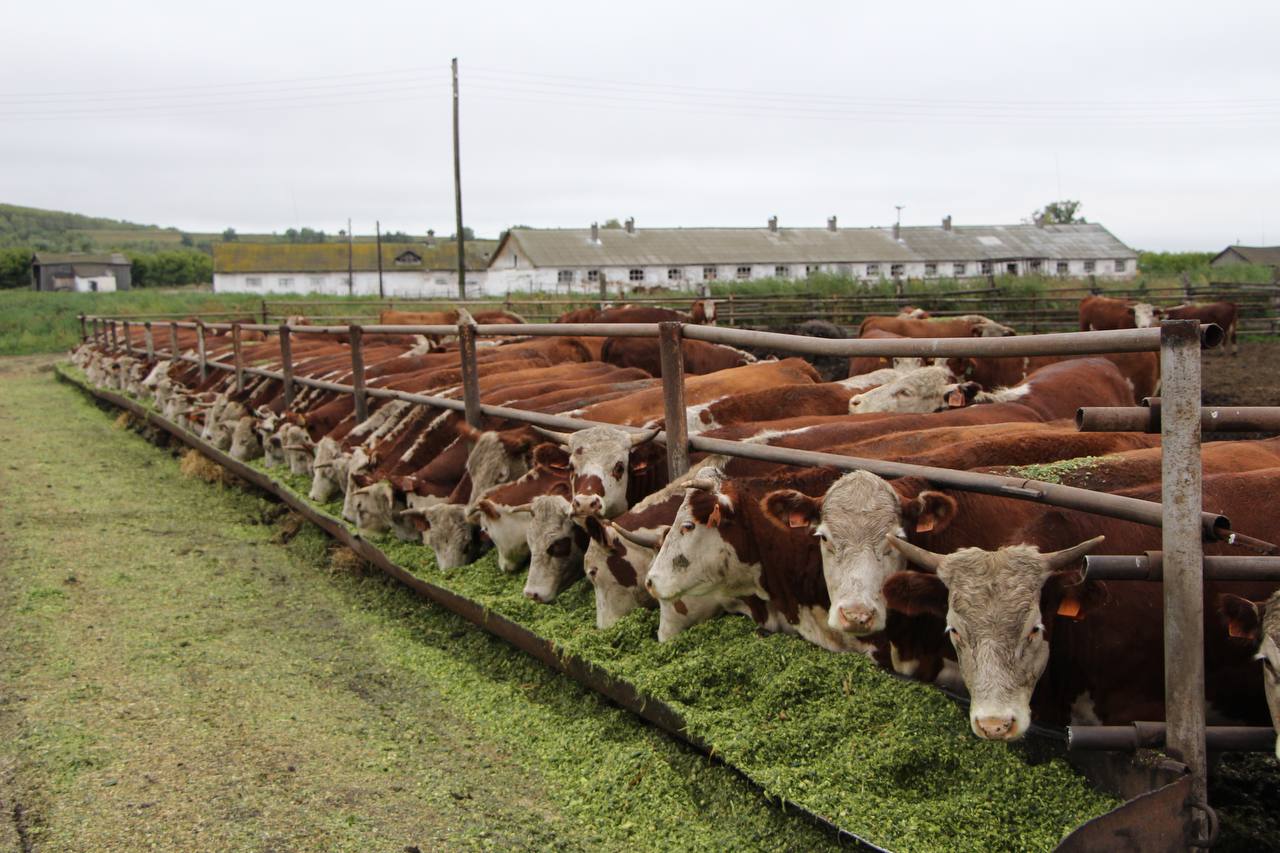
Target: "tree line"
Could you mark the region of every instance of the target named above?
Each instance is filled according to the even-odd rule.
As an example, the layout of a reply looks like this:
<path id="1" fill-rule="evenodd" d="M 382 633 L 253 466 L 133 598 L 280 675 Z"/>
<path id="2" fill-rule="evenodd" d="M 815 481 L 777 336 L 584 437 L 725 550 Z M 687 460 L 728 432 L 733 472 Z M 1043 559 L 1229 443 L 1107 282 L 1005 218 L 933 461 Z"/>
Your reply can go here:
<path id="1" fill-rule="evenodd" d="M 213 273 L 212 257 L 196 249 L 175 249 L 148 253 L 125 252 L 131 263 L 133 288 L 164 287 L 211 282 Z M 0 289 L 28 288 L 32 286 L 32 258 L 35 251 L 28 247 L 0 248 Z"/>

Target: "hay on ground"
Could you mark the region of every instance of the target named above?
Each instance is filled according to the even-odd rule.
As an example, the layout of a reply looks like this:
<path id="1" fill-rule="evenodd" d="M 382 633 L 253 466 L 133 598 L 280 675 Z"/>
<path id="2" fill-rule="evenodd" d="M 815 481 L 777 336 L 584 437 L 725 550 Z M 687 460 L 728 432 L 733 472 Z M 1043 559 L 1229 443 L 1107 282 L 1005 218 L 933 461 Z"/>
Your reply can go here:
<path id="1" fill-rule="evenodd" d="M 182 457 L 180 465 L 181 473 L 185 476 L 220 485 L 232 485 L 236 483 L 236 478 L 228 471 L 196 450 L 190 448 Z"/>

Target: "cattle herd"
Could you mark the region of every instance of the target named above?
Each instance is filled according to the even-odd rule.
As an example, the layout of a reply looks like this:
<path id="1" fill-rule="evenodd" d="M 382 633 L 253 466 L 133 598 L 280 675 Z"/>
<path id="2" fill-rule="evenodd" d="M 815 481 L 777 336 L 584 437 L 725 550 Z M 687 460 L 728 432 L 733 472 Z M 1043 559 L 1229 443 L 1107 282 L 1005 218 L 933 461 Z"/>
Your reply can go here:
<path id="1" fill-rule="evenodd" d="M 1159 529 L 1033 502 L 956 490 L 916 477 L 895 478 L 694 453 L 689 473 L 670 482 L 664 444 L 653 440 L 665 424 L 657 339 L 636 337 L 516 336 L 476 349 L 481 402 L 604 424 L 564 433 L 491 417 L 477 429 L 455 411 L 397 399 L 371 398 L 368 418 L 358 423 L 352 394 L 301 385 L 286 409 L 281 379 L 250 374 L 238 392 L 229 371 L 211 370 L 206 380 L 191 360 L 143 358 L 141 330 L 134 328 L 133 355 L 83 345 L 73 355 L 90 382 L 135 396 L 241 461 L 257 459 L 311 478 L 311 500 L 342 501 L 342 515 L 366 534 L 389 534 L 430 547 L 440 568 L 466 566 L 491 547 L 502 570 L 527 573 L 524 595 L 549 607 L 569 584 L 593 584 L 598 628 L 607 628 L 635 608 L 658 608 L 658 642 L 719 614 L 742 614 L 767 631 L 790 631 L 830 651 L 864 654 L 900 674 L 968 692 L 973 734 L 986 739 L 1019 739 L 1033 722 L 1112 724 L 1164 718 L 1160 585 L 1147 582 L 1100 582 L 1083 577 L 1084 554 L 1137 554 L 1162 547 Z M 1078 432 L 1071 419 L 1080 406 L 1130 406 L 1159 391 L 1159 355 L 850 360 L 848 379 L 827 382 L 802 358 L 760 360 L 728 346 L 684 340 L 686 429 L 706 437 L 946 468 L 1025 476 L 1022 465 L 1053 470 L 1062 483 L 1152 501 L 1161 500 L 1159 435 Z M 1206 585 L 1206 696 L 1210 722 L 1268 724 L 1280 709 L 1280 596 L 1272 583 L 1208 581 Z M 1280 542 L 1280 519 L 1263 497 L 1280 491 L 1280 439 L 1207 442 L 1203 446 L 1205 508 L 1228 515 L 1236 532 Z M 366 386 L 460 400 L 462 380 L 456 341 L 370 333 L 363 341 Z M 1015 330 L 977 315 L 936 321 L 916 309 L 895 317 L 868 318 L 860 331 L 866 337 L 1010 336 Z M 293 335 L 293 376 L 351 385 L 351 353 L 345 340 L 317 335 Z M 1161 314 L 1151 306 L 1090 297 L 1081 306 L 1081 328 L 1133 328 Z M 572 322 L 714 321 L 714 306 L 702 303 L 692 317 L 664 309 L 623 306 L 566 315 Z M 279 372 L 283 361 L 278 338 L 245 334 L 243 363 Z M 230 336 L 210 334 L 208 357 L 230 362 Z M 196 332 L 182 328 L 177 345 L 193 353 Z M 1232 328 L 1219 304 L 1201 313 Z M 1226 543 L 1212 543 L 1206 554 L 1241 553 Z M 481 323 L 520 319 L 484 315 Z"/>

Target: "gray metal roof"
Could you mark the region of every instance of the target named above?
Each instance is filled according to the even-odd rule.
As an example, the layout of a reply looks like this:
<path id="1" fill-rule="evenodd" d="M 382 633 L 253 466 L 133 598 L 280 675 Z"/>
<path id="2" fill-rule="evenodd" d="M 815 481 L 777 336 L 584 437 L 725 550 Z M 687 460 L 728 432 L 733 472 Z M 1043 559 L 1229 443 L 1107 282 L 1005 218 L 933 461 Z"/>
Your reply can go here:
<path id="1" fill-rule="evenodd" d="M 1230 253 L 1236 255 L 1246 263 L 1273 266 L 1280 265 L 1280 246 L 1272 247 L 1256 247 L 1233 245 L 1224 250 L 1211 260 L 1217 261 Z"/>
<path id="2" fill-rule="evenodd" d="M 130 266 L 130 259 L 122 253 L 116 252 L 88 253 L 66 253 L 36 252 L 33 257 L 33 262 L 38 265 L 79 264 L 91 264 L 123 266 Z"/>
<path id="3" fill-rule="evenodd" d="M 1036 226 L 1021 225 L 957 226 L 948 231 L 939 226 L 902 226 L 898 240 L 894 240 L 892 227 L 830 230 L 826 228 L 674 228 L 636 229 L 632 234 L 623 229 L 598 229 L 599 239 L 593 243 L 590 229 L 512 229 L 506 240 L 534 267 L 583 267 L 721 264 L 914 262 L 937 262 L 1040 258 L 1045 260 L 1135 258 L 1138 254 L 1098 224 Z"/>

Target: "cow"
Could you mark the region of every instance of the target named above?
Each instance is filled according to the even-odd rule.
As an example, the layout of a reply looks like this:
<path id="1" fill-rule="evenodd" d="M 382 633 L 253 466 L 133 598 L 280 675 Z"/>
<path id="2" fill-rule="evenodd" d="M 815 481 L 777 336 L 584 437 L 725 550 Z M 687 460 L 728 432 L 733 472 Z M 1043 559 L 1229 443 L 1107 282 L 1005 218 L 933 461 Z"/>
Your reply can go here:
<path id="1" fill-rule="evenodd" d="M 1097 295 L 1091 295 L 1082 299 L 1079 305 L 1080 331 L 1112 330 L 1150 327 L 1158 324 L 1162 310 L 1150 304 L 1130 299 L 1121 299 Z"/>
<path id="2" fill-rule="evenodd" d="M 1227 343 L 1231 343 L 1231 356 L 1238 356 L 1237 326 L 1238 320 L 1238 309 L 1235 303 L 1224 301 L 1204 304 L 1185 304 L 1165 309 L 1163 313 L 1166 319 L 1177 320 L 1195 319 L 1201 323 L 1212 323 L 1222 328 L 1224 334 L 1221 350 L 1224 355 L 1227 350 Z"/>
<path id="3" fill-rule="evenodd" d="M 634 450 L 650 442 L 659 432 L 655 429 L 628 432 L 607 426 L 597 426 L 570 433 L 561 433 L 538 427 L 536 431 L 558 443 L 568 457 L 564 460 L 571 472 L 572 507 L 575 514 L 611 517 L 625 512 L 631 502 L 628 490 L 633 473 L 649 470 L 649 461 L 632 459 Z"/>
<path id="4" fill-rule="evenodd" d="M 1219 596 L 1218 607 L 1227 624 L 1229 637 L 1240 640 L 1261 664 L 1262 680 L 1273 726 L 1277 730 L 1276 755 L 1280 761 L 1280 589 L 1264 601 L 1255 602 L 1244 597 L 1227 593 Z"/>
<path id="5" fill-rule="evenodd" d="M 775 488 L 774 480 L 728 480 L 715 467 L 704 467 L 690 483 L 683 501 L 650 566 L 644 585 L 657 600 L 674 604 L 690 596 L 752 600 L 751 614 L 763 629 L 793 632 L 828 650 L 870 653 L 874 648 L 857 637 L 828 626 L 829 596 L 823 579 L 822 562 L 808 530 L 773 530 L 761 500 Z M 820 493 L 832 475 L 829 470 L 817 469 L 789 479 L 791 483 Z"/>
<path id="6" fill-rule="evenodd" d="M 944 361 L 954 375 L 962 380 L 976 383 L 984 388 L 996 388 L 1016 385 L 1041 368 L 1084 356 L 1034 356 L 1030 357 L 1008 357 L 952 358 Z M 1103 354 L 1089 357 L 1106 359 L 1112 362 L 1120 373 L 1133 387 L 1133 403 L 1140 403 L 1144 398 L 1158 395 L 1160 382 L 1159 357 L 1153 352 Z"/>
<path id="7" fill-rule="evenodd" d="M 683 338 L 680 345 L 682 351 L 684 370 L 686 374 L 701 375 L 754 363 L 755 357 L 741 350 L 726 346 Z M 660 345 L 656 338 L 610 337 L 605 340 L 601 353 L 601 360 L 618 366 L 639 368 L 656 377 L 662 375 Z"/>
<path id="8" fill-rule="evenodd" d="M 979 315 L 965 315 L 948 318 L 914 319 L 903 316 L 879 316 L 873 315 L 865 318 L 859 328 L 859 337 L 864 337 L 873 330 L 889 332 L 903 337 L 918 338 L 970 337 L 999 337 L 1015 335 L 1016 330 Z"/>
<path id="9" fill-rule="evenodd" d="M 551 603 L 562 590 L 583 577 L 583 559 L 589 540 L 584 528 L 574 523 L 570 515 L 570 503 L 562 494 L 543 494 L 530 501 L 529 512 L 531 520 L 527 533 L 527 544 L 530 556 L 529 570 L 523 592 L 524 596 L 538 603 Z"/>

